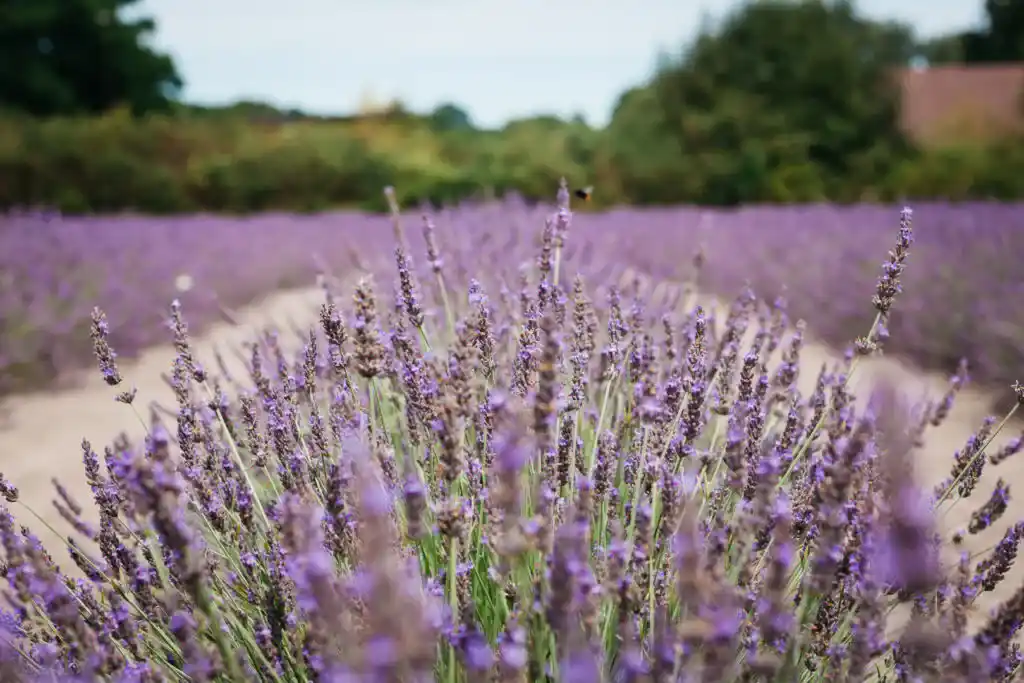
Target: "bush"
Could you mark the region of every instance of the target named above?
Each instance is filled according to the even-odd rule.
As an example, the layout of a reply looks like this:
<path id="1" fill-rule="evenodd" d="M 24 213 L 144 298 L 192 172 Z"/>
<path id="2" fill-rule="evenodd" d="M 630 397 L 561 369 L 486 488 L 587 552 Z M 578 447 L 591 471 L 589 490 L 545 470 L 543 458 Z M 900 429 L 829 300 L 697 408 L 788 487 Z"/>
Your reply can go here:
<path id="1" fill-rule="evenodd" d="M 359 204 L 371 196 L 370 185 L 378 190 L 394 176 L 394 169 L 387 161 L 372 153 L 359 141 L 342 139 L 314 152 L 299 142 L 287 140 L 271 148 L 254 147 L 200 161 L 191 167 L 188 182 L 188 192 L 201 205 L 212 210 L 239 213 L 284 209 L 304 211 L 320 211 L 337 206 L 351 206 Z"/>
<path id="2" fill-rule="evenodd" d="M 87 536 L 67 545 L 72 558 L 88 581 L 69 581 L 30 532 L 19 533 L 8 509 L 0 509 L 0 537 L 9 589 L 0 660 L 4 682 L 71 673 L 116 680 L 329 681 L 540 681 L 654 680 L 690 675 L 708 680 L 850 680 L 945 674 L 960 680 L 1004 680 L 1016 670 L 1019 591 L 976 630 L 968 630 L 967 609 L 1003 578 L 1022 536 L 1019 524 L 977 565 L 967 554 L 954 572 L 940 567 L 937 516 L 970 495 L 986 457 L 998 464 L 1021 446 L 985 455 L 992 421 L 953 460 L 951 476 L 928 498 L 912 479 L 911 451 L 922 430 L 941 422 L 948 403 L 915 411 L 891 385 L 877 386 L 866 408 L 853 403 L 847 384 L 863 357 L 877 352 L 905 268 L 916 268 L 909 211 L 877 285 L 874 316 L 848 357 L 805 398 L 795 389 L 802 341 L 781 304 L 764 308 L 750 292 L 735 300 L 723 328 L 715 329 L 708 312 L 681 299 L 678 283 L 657 298 L 639 281 L 621 292 L 606 262 L 575 260 L 566 198 L 542 235 L 539 257 L 524 275 L 519 296 L 487 297 L 515 277 L 527 248 L 479 230 L 460 241 L 442 242 L 429 223 L 423 233 L 429 268 L 412 268 L 406 248 L 396 249 L 396 298 L 379 300 L 371 278 L 356 284 L 350 310 L 328 283 L 318 328 L 295 350 L 266 333 L 248 350 L 249 375 L 231 395 L 193 352 L 179 303 L 171 306 L 177 426 L 168 426 L 156 412 L 144 444 L 115 443 L 101 463 L 91 444 L 83 442 L 83 459 L 99 513 L 97 532 L 80 519 L 78 504 L 57 491 L 62 514 Z M 106 317 L 97 308 L 91 317 L 94 352 L 113 393 L 131 385 L 114 363 Z M 994 523 L 1007 507 L 1002 480 L 963 534 L 972 536 Z M 0 478 L 0 492 L 11 506 L 22 505 L 15 487 Z M 909 626 L 901 629 L 889 614 L 912 604 Z M 118 400 L 130 404 L 147 399 L 126 391 Z M 460 269 L 478 278 L 456 287 Z"/>
<path id="3" fill-rule="evenodd" d="M 844 162 L 849 172 L 840 177 L 810 159 L 810 142 L 802 136 L 739 129 L 723 114 L 695 116 L 685 121 L 693 137 L 712 136 L 723 141 L 702 149 L 681 149 L 665 135 L 664 122 L 651 114 L 650 92 L 640 89 L 625 98 L 605 131 L 546 117 L 515 122 L 501 131 L 435 130 L 429 121 L 409 115 L 376 120 L 259 122 L 227 115 L 133 118 L 120 111 L 96 119 L 0 119 L 0 208 L 49 207 L 76 214 L 136 211 L 161 214 L 200 211 L 247 213 L 269 210 L 315 211 L 349 207 L 386 211 L 379 187 L 393 184 L 407 203 L 453 204 L 482 193 L 515 193 L 536 202 L 564 175 L 576 186 L 595 185 L 594 206 L 690 203 L 713 205 L 808 202 L 944 198 L 954 200 L 1024 198 L 1024 140 L 1008 140 L 987 148 L 939 149 L 901 156 L 879 144 Z"/>

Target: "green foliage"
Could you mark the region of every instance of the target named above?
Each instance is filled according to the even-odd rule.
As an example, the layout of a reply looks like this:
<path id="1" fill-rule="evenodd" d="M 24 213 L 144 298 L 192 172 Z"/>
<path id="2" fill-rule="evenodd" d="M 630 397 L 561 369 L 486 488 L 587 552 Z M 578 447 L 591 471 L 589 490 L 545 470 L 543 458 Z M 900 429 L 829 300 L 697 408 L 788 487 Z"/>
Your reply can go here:
<path id="1" fill-rule="evenodd" d="M 154 29 L 153 21 L 145 18 L 127 20 L 123 12 L 138 0 L 11 0 L 0 6 L 0 103 L 3 107 L 42 116 L 103 112 L 117 105 L 126 105 L 135 113 L 168 110 L 182 83 L 170 58 L 152 49 L 144 42 Z"/>
<path id="2" fill-rule="evenodd" d="M 433 129 L 440 132 L 448 131 L 467 130 L 473 130 L 474 128 L 468 112 L 456 105 L 450 103 L 446 103 L 436 108 L 429 116 L 429 121 Z"/>
<path id="3" fill-rule="evenodd" d="M 688 137 L 705 141 L 684 150 L 666 130 L 652 88 L 638 88 L 624 95 L 607 130 L 594 130 L 581 123 L 557 123 L 544 119 L 518 122 L 502 131 L 453 131 L 432 134 L 427 123 L 410 120 L 366 124 L 291 122 L 265 123 L 225 116 L 153 117 L 138 119 L 123 111 L 88 119 L 0 118 L 0 209 L 28 206 L 52 206 L 70 214 L 135 210 L 151 213 L 207 211 L 241 213 L 268 210 L 314 211 L 337 207 L 385 210 L 381 187 L 394 184 L 404 205 L 455 203 L 467 197 L 501 195 L 512 190 L 531 200 L 547 200 L 549 187 L 565 175 L 573 186 L 595 185 L 594 205 L 689 203 L 731 205 L 743 202 L 794 202 L 884 200 L 939 197 L 953 200 L 1024 197 L 1024 140 L 1003 141 L 989 147 L 901 153 L 882 143 L 866 146 L 848 161 L 844 173 L 828 173 L 812 155 L 812 135 L 787 129 L 785 115 L 762 108 L 760 117 L 744 116 L 752 97 L 736 91 L 722 95 L 714 111 L 690 112 L 684 121 Z"/>
<path id="4" fill-rule="evenodd" d="M 1024 60 L 1024 4 L 1018 0 L 986 0 L 984 5 L 987 22 L 984 30 L 977 32 L 969 32 L 963 35 L 963 46 L 965 61 L 974 63 L 989 62 L 1010 62 Z"/>
<path id="5" fill-rule="evenodd" d="M 692 195 L 692 188 L 685 184 L 694 178 L 683 172 L 682 152 L 674 138 L 666 135 L 667 124 L 656 104 L 653 91 L 648 88 L 634 88 L 620 97 L 601 143 L 598 155 L 599 180 L 602 193 L 608 191 L 614 178 L 618 180 L 615 191 L 640 203 L 672 202 L 674 194 Z"/>
<path id="6" fill-rule="evenodd" d="M 885 184 L 889 196 L 917 198 L 944 197 L 952 200 L 981 199 L 993 199 L 1005 201 L 1018 200 L 1024 197 L 1024 140 L 1018 140 L 1010 144 L 1002 143 L 979 148 L 955 148 L 939 149 L 905 162 L 899 166 Z"/>
<path id="7" fill-rule="evenodd" d="M 309 131 L 305 137 L 291 137 L 267 130 L 220 121 L 193 121 L 186 125 L 181 120 L 152 118 L 141 121 L 115 115 L 102 119 L 29 122 L 8 131 L 0 140 L 0 175 L 15 182 L 0 185 L 0 206 L 49 205 L 70 213 L 115 211 L 130 208 L 157 213 L 202 210 L 241 212 L 278 208 L 309 210 L 356 204 L 375 193 L 394 176 L 393 166 L 368 150 L 365 144 L 342 131 Z"/>
<path id="8" fill-rule="evenodd" d="M 921 56 L 931 65 L 958 64 L 964 62 L 964 49 L 962 36 L 958 34 L 943 36 L 922 43 L 919 50 Z"/>
<path id="9" fill-rule="evenodd" d="M 886 75 L 890 66 L 906 61 L 916 49 L 912 34 L 902 26 L 869 22 L 857 16 L 848 2 L 769 2 L 753 2 L 732 13 L 717 30 L 701 34 L 681 58 L 663 67 L 651 86 L 666 132 L 687 159 L 694 161 L 704 181 L 700 194 L 713 204 L 766 200 L 770 188 L 779 182 L 772 179 L 773 169 L 791 163 L 819 172 L 829 192 L 849 174 L 861 156 L 881 145 L 896 150 L 903 144 L 898 127 L 898 95 Z"/>
<path id="10" fill-rule="evenodd" d="M 1024 140 L 1002 140 L 992 147 L 933 151 L 913 149 L 898 127 L 899 101 L 891 70 L 921 56 L 941 61 L 969 52 L 966 38 L 953 36 L 922 44 L 905 25 L 867 21 L 846 0 L 766 0 L 744 4 L 716 26 L 709 25 L 679 56 L 665 59 L 652 81 L 623 93 L 605 130 L 594 130 L 583 120 L 541 116 L 514 121 L 497 131 L 476 129 L 467 110 L 448 102 L 423 117 L 398 104 L 369 116 L 328 119 L 253 101 L 215 108 L 173 103 L 167 115 L 137 117 L 138 112 L 169 106 L 164 86 L 178 84 L 170 61 L 138 45 L 149 24 L 95 19 L 130 3 L 125 0 L 68 0 L 58 12 L 53 0 L 36 0 L 5 9 L 0 35 L 12 38 L 0 47 L 0 90 L 11 113 L 0 119 L 0 207 L 49 205 L 74 213 L 133 209 L 147 212 L 317 210 L 341 206 L 385 210 L 381 187 L 395 185 L 403 203 L 453 203 L 470 196 L 492 196 L 514 191 L 532 200 L 548 199 L 550 187 L 566 176 L 572 186 L 595 185 L 593 205 L 681 203 L 736 205 L 749 202 L 886 201 L 904 197 L 960 199 L 1024 197 Z M 993 0 L 987 4 L 986 54 L 1012 55 L 1019 10 Z M 82 35 L 59 53 L 40 54 L 37 41 L 88 9 L 93 14 Z M 102 87 L 92 84 L 76 68 L 84 60 L 72 58 L 95 43 L 107 75 Z M 35 121 L 28 114 L 69 112 L 76 115 Z M 12 59 L 23 57 L 24 71 L 11 70 Z"/>
<path id="11" fill-rule="evenodd" d="M 970 64 L 1024 62 L 1024 4 L 1018 0 L 985 0 L 983 6 L 985 21 L 983 29 L 955 33 L 939 37 L 922 45 L 921 54 L 932 64 L 966 63 Z"/>
<path id="12" fill-rule="evenodd" d="M 372 153 L 360 141 L 342 138 L 322 147 L 312 146 L 301 140 L 286 140 L 269 148 L 257 146 L 246 147 L 233 154 L 216 155 L 192 164 L 186 181 L 188 193 L 198 204 L 219 211 L 242 212 L 261 211 L 284 207 L 302 211 L 324 210 L 334 205 L 354 205 L 380 191 L 393 175 L 394 169 L 387 161 Z"/>
<path id="13" fill-rule="evenodd" d="M 857 15 L 849 2 L 767 0 L 745 4 L 716 26 L 709 25 L 680 56 L 664 58 L 653 81 L 624 93 L 600 142 L 594 165 L 602 195 L 642 204 L 688 202 L 730 206 L 747 202 L 890 201 L 909 196 L 950 200 L 1024 197 L 1024 185 L 1014 161 L 1024 153 L 1024 139 L 1001 140 L 995 146 L 951 151 L 915 149 L 899 129 L 899 93 L 890 74 L 919 56 L 952 58 L 962 46 L 952 39 L 921 44 L 907 26 L 869 21 Z"/>

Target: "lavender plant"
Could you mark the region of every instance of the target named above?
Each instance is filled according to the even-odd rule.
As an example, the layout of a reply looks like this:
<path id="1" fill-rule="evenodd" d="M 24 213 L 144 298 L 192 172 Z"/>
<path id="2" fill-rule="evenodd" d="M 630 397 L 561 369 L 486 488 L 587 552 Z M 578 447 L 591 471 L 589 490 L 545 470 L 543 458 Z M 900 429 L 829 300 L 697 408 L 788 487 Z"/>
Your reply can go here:
<path id="1" fill-rule="evenodd" d="M 56 507 L 78 532 L 62 540 L 75 568 L 66 573 L 14 512 L 33 514 L 11 483 L 0 477 L 0 531 L 6 587 L 0 646 L 0 680 L 13 682 L 46 680 L 340 682 L 708 681 L 1010 681 L 1019 678 L 1021 655 L 1015 639 L 1024 618 L 1024 588 L 985 621 L 972 613 L 978 597 L 1003 581 L 1019 548 L 1024 523 L 1013 525 L 992 552 L 944 566 L 941 552 L 990 527 L 1005 512 L 1010 488 L 1001 479 L 964 530 L 946 538 L 936 517 L 973 494 L 985 465 L 996 467 L 1021 448 L 1019 440 L 992 454 L 986 449 L 1007 420 L 988 422 L 950 461 L 950 477 L 929 493 L 917 485 L 911 456 L 924 431 L 942 423 L 967 375 L 963 368 L 942 401 L 912 407 L 893 385 L 879 384 L 866 402 L 857 402 L 848 385 L 860 362 L 883 347 L 905 269 L 914 267 L 911 213 L 905 209 L 873 296 L 874 320 L 839 363 L 823 369 L 810 396 L 799 393 L 803 323 L 792 324 L 783 299 L 769 306 L 745 290 L 719 321 L 681 288 L 662 288 L 660 298 L 597 276 L 595 288 L 570 271 L 573 216 L 563 187 L 532 264 L 484 263 L 465 258 L 424 219 L 424 269 L 417 266 L 396 210 L 394 296 L 382 296 L 379 273 L 356 284 L 350 306 L 327 278 L 319 325 L 294 354 L 269 330 L 248 347 L 248 378 L 219 377 L 197 359 L 179 302 L 169 312 L 176 357 L 169 379 L 177 399 L 172 422 L 154 410 L 143 444 L 120 440 L 98 452 L 83 441 L 82 457 L 97 513 L 97 523 L 58 485 Z M 140 400 L 118 367 L 105 315 L 92 314 L 92 340 L 105 380 L 130 412 Z"/>
<path id="2" fill-rule="evenodd" d="M 188 309 L 191 328 L 198 332 L 225 318 L 224 313 L 284 287 L 310 287 L 317 266 L 340 271 L 387 262 L 393 248 L 386 218 L 352 211 L 310 216 L 275 214 L 234 218 L 205 215 L 155 219 L 136 216 L 47 217 L 36 214 L 0 216 L 0 393 L 30 388 L 90 366 L 87 332 L 92 308 L 101 301 L 111 326 L 111 342 L 125 360 L 164 339 L 163 317 L 167 301 L 176 295 Z M 607 280 L 587 266 L 609 258 L 665 281 L 691 277 L 686 256 L 700 243 L 713 267 L 703 270 L 700 291 L 729 299 L 748 282 L 769 304 L 778 294 L 787 297 L 790 317 L 808 319 L 810 333 L 839 348 L 869 328 L 873 312 L 863 301 L 878 274 L 878 260 L 891 244 L 893 207 L 861 204 L 854 206 L 752 206 L 734 210 L 677 207 L 618 210 L 587 215 L 586 228 L 560 243 L 561 227 L 552 224 L 556 244 L 565 243 L 551 277 L 570 285 L 572 273 L 583 272 L 591 288 Z M 1024 323 L 1017 301 L 1024 285 L 1018 264 L 1024 251 L 1024 213 L 1020 204 L 923 202 L 917 205 L 916 266 L 905 273 L 906 292 L 890 321 L 889 355 L 898 355 L 927 370 L 952 373 L 963 356 L 970 360 L 973 383 L 1001 391 L 1024 372 L 1024 347 L 1018 343 Z M 437 241 L 445 245 L 445 277 L 462 286 L 481 269 L 464 264 L 492 259 L 511 266 L 533 258 L 540 246 L 532 243 L 550 210 L 509 199 L 432 214 Z M 427 265 L 431 251 L 419 230 L 409 230 L 407 250 Z M 425 294 L 435 298 L 437 276 L 431 272 L 423 282 Z"/>

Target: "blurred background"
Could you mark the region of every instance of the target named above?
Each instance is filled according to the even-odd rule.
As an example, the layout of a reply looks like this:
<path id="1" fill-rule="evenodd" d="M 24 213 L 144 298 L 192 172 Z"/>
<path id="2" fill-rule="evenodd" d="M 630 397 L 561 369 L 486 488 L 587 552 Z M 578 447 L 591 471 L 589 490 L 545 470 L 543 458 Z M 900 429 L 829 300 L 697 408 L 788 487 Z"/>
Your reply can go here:
<path id="1" fill-rule="evenodd" d="M 595 185 L 594 205 L 868 202 L 934 198 L 1011 200 L 1024 197 L 1024 0 L 1008 0 L 702 3 L 656 0 L 600 6 L 580 0 L 499 2 L 383 0 L 373 3 L 297 0 L 283 5 L 225 0 L 5 0 L 0 13 L 0 208 L 47 206 L 68 213 L 157 213 L 311 211 L 338 208 L 382 209 L 380 187 L 394 183 L 403 202 L 443 202 L 516 193 L 530 199 L 548 198 L 563 174 L 576 186 Z"/>

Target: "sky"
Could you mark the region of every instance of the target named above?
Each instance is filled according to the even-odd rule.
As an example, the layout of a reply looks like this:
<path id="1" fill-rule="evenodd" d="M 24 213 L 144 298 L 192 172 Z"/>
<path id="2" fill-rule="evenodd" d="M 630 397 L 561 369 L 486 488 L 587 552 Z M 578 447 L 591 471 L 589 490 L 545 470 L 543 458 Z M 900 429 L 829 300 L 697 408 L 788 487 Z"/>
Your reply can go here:
<path id="1" fill-rule="evenodd" d="M 717 17 L 736 4 L 733 0 L 504 0 L 290 0 L 284 3 L 240 0 L 141 0 L 136 10 L 155 18 L 158 30 L 152 42 L 172 55 L 186 83 L 184 98 L 194 103 L 221 104 L 242 99 L 258 100 L 315 113 L 342 114 L 356 111 L 367 96 L 381 103 L 397 98 L 413 111 L 428 111 L 444 101 L 466 107 L 477 126 L 496 127 L 511 119 L 538 114 L 583 115 L 591 125 L 605 125 L 620 93 L 651 76 L 659 51 L 676 52 L 699 30 L 703 16 Z M 858 7 L 871 18 L 901 20 L 914 25 L 921 36 L 933 36 L 979 24 L 982 0 L 860 0 Z"/>

